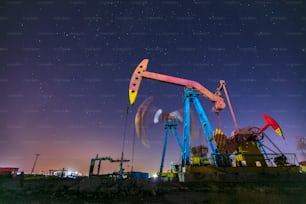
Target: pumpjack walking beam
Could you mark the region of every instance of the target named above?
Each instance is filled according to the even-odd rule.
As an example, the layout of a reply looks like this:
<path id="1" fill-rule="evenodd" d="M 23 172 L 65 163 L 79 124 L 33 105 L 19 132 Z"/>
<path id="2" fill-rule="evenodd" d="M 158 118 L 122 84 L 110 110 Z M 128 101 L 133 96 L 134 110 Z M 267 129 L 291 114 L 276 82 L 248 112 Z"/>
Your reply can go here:
<path id="1" fill-rule="evenodd" d="M 141 83 L 143 77 L 146 78 L 183 86 L 186 88 L 185 99 L 184 98 L 185 108 L 184 125 L 182 159 L 182 165 L 189 164 L 190 152 L 189 148 L 190 146 L 190 137 L 189 139 L 190 131 L 190 102 L 193 102 L 198 115 L 200 119 L 201 125 L 203 129 L 206 134 L 207 139 L 210 144 L 212 153 L 214 154 L 217 152 L 214 146 L 212 139 L 212 129 L 207 117 L 198 99 L 198 95 L 202 95 L 214 103 L 213 110 L 214 112 L 218 113 L 223 110 L 226 106 L 224 100 L 220 95 L 220 90 L 216 93 L 211 92 L 199 83 L 195 81 L 161 74 L 151 72 L 147 71 L 148 59 L 144 59 L 136 68 L 131 78 L 129 89 L 129 96 L 130 104 L 132 105 L 135 103 Z"/>
<path id="2" fill-rule="evenodd" d="M 160 74 L 147 71 L 147 66 L 149 61 L 148 59 L 144 59 L 136 68 L 131 78 L 129 89 L 129 96 L 130 104 L 132 105 L 135 103 L 141 83 L 143 77 L 164 82 L 178 85 L 183 86 L 187 88 L 194 89 L 198 90 L 198 92 L 209 100 L 214 103 L 213 110 L 214 112 L 218 113 L 224 109 L 226 105 L 225 104 L 224 100 L 219 94 L 215 94 L 211 92 L 206 88 L 199 83 L 198 82 L 186 79 Z"/>

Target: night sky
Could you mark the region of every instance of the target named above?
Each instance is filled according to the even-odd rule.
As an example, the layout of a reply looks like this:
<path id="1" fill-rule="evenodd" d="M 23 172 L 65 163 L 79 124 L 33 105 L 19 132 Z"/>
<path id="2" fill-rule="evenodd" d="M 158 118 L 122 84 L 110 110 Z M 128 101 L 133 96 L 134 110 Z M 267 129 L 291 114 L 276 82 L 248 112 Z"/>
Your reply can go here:
<path id="1" fill-rule="evenodd" d="M 183 109 L 183 87 L 146 79 L 143 80 L 138 99 L 127 115 L 129 80 L 137 64 L 144 58 L 150 59 L 148 71 L 171 75 L 197 81 L 213 92 L 218 87 L 220 79 L 225 79 L 239 126 L 261 126 L 264 122 L 260 114 L 265 113 L 273 117 L 280 125 L 286 137 L 286 143 L 269 128 L 266 132 L 283 151 L 297 153 L 298 159 L 303 160 L 296 147 L 296 136 L 306 136 L 306 109 L 305 105 L 306 95 L 306 18 L 304 1 L 139 1 L 61 1 L 57 0 L 17 1 L 2 0 L 0 6 L 0 167 L 15 166 L 28 173 L 31 171 L 36 153 L 40 153 L 35 172 L 66 168 L 88 174 L 90 159 L 96 156 L 110 156 L 116 159 L 120 158 L 123 134 L 126 134 L 124 153 L 126 159 L 132 159 L 133 123 L 137 108 L 147 96 L 154 96 L 154 105 L 168 111 Z M 148 130 L 151 148 L 146 148 L 136 138 L 134 152 L 134 161 L 125 166 L 126 170 L 146 171 L 151 173 L 159 170 L 164 134 L 164 128 L 161 123 Z M 170 137 L 164 169 L 168 170 L 170 161 L 179 162 L 181 157 L 174 137 Z M 221 113 L 226 136 L 234 129 L 228 108 Z M 200 98 L 214 129 L 218 127 L 217 119 L 211 111 L 212 104 L 204 98 Z M 117 171 L 120 165 L 104 162 L 102 168 L 102 172 Z M 191 145 L 205 144 L 203 133 L 199 131 L 199 136 Z M 128 126 L 124 132 L 125 117 Z M 180 136 L 183 132 L 178 128 Z"/>

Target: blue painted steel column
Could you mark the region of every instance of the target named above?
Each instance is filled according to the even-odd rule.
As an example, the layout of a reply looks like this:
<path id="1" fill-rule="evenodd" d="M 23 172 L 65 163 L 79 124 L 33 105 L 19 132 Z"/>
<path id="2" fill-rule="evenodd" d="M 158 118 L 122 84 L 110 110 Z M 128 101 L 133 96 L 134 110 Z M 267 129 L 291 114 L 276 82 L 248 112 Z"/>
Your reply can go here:
<path id="1" fill-rule="evenodd" d="M 168 141 L 169 133 L 170 133 L 169 130 L 170 128 L 167 124 L 166 126 L 166 132 L 165 137 L 163 150 L 161 163 L 160 168 L 160 174 L 161 174 L 163 170 L 164 160 L 166 152 L 166 149 Z"/>
<path id="2" fill-rule="evenodd" d="M 213 130 L 211 125 L 209 121 L 205 112 L 200 103 L 197 95 L 195 94 L 193 98 L 193 101 L 195 108 L 200 120 L 202 128 L 204 132 L 211 149 L 213 155 L 214 154 L 216 153 L 216 149 L 214 144 L 213 141 Z"/>
<path id="3" fill-rule="evenodd" d="M 172 130 L 172 134 L 174 135 L 179 146 L 181 150 L 182 152 L 183 150 L 183 145 L 180 140 L 180 139 L 176 130 L 176 127 L 172 127 L 171 130 Z"/>
<path id="4" fill-rule="evenodd" d="M 190 98 L 192 95 L 192 90 L 188 89 L 185 89 L 184 104 L 184 123 L 183 142 L 183 149 L 184 147 L 182 154 L 183 152 L 182 159 L 182 166 L 189 165 L 190 163 L 190 141 Z"/>
<path id="5" fill-rule="evenodd" d="M 215 146 L 213 142 L 213 131 L 212 127 L 204 110 L 198 98 L 199 94 L 197 91 L 193 90 L 192 93 L 192 100 L 199 118 L 201 125 L 202 128 L 205 134 L 207 140 L 210 146 L 210 148 L 212 152 L 212 157 L 215 165 L 218 166 L 217 157 L 217 152 Z"/>

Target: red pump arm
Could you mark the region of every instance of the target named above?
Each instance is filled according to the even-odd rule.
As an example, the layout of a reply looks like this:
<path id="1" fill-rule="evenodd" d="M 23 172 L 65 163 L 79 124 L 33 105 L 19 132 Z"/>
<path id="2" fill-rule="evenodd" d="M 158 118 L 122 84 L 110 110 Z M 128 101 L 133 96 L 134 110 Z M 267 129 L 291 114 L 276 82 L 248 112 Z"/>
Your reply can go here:
<path id="1" fill-rule="evenodd" d="M 218 113 L 226 107 L 224 100 L 219 94 L 215 94 L 211 92 L 199 83 L 198 82 L 186 79 L 160 74 L 147 71 L 146 72 L 149 59 L 144 59 L 136 68 L 132 76 L 130 81 L 129 92 L 129 96 L 130 104 L 133 105 L 137 97 L 141 82 L 143 77 L 160 81 L 187 87 L 188 88 L 196 89 L 200 93 L 205 97 L 214 103 L 213 111 L 217 113 Z"/>

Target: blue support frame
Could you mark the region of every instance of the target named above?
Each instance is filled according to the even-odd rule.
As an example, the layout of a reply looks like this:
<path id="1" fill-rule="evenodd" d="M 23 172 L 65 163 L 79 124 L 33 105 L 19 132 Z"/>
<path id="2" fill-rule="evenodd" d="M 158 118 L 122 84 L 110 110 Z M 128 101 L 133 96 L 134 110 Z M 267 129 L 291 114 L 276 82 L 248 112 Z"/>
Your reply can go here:
<path id="1" fill-rule="evenodd" d="M 166 131 L 165 135 L 164 144 L 163 150 L 161 163 L 160 168 L 160 174 L 162 173 L 164 164 L 164 160 L 166 152 L 167 145 L 168 143 L 168 139 L 171 131 L 173 135 L 174 135 L 179 146 L 182 152 L 183 150 L 183 146 L 180 140 L 176 130 L 177 122 L 176 120 L 171 120 L 173 121 L 165 121 L 165 127 Z"/>
<path id="2" fill-rule="evenodd" d="M 211 149 L 212 153 L 212 155 L 216 155 L 217 151 L 213 142 L 213 131 L 212 127 L 204 110 L 198 98 L 200 94 L 196 90 L 192 89 L 185 89 L 184 103 L 185 107 L 184 118 L 184 136 L 183 134 L 184 141 L 184 148 L 182 156 L 182 165 L 189 165 L 190 163 L 190 102 L 192 101 L 194 105 L 195 109 L 200 121 L 201 125 Z M 214 162 L 217 166 L 216 158 L 217 157 L 213 156 Z"/>
<path id="3" fill-rule="evenodd" d="M 175 137 L 178 144 L 182 152 L 183 148 L 183 145 L 180 140 L 180 139 L 176 130 L 176 128 L 171 128 L 172 132 L 172 133 Z"/>
<path id="4" fill-rule="evenodd" d="M 165 137 L 163 150 L 161 163 L 160 168 L 160 174 L 161 174 L 163 170 L 164 160 L 166 152 L 166 149 L 168 141 L 170 129 L 170 127 L 168 127 L 167 126 L 166 131 Z"/>
<path id="5" fill-rule="evenodd" d="M 165 127 L 166 131 L 163 150 L 161 163 L 160 168 L 160 173 L 162 173 L 164 164 L 164 160 L 166 152 L 167 145 L 170 132 L 171 130 L 175 137 L 181 150 L 182 154 L 182 166 L 189 165 L 190 163 L 190 126 L 191 128 L 190 121 L 190 103 L 193 103 L 197 114 L 199 118 L 201 125 L 211 149 L 215 165 L 217 166 L 217 162 L 216 155 L 217 151 L 213 142 L 213 131 L 212 127 L 204 110 L 198 98 L 200 94 L 196 90 L 192 89 L 185 89 L 184 102 L 184 116 L 183 139 L 183 144 L 181 143 L 178 135 L 176 130 L 177 122 L 175 121 L 165 121 Z"/>
<path id="6" fill-rule="evenodd" d="M 214 144 L 213 141 L 213 130 L 211 125 L 204 110 L 201 105 L 199 101 L 198 97 L 194 97 L 193 100 L 194 105 L 200 121 L 201 122 L 201 126 L 209 143 L 212 153 L 213 154 L 217 153 L 216 152 L 216 149 Z"/>

